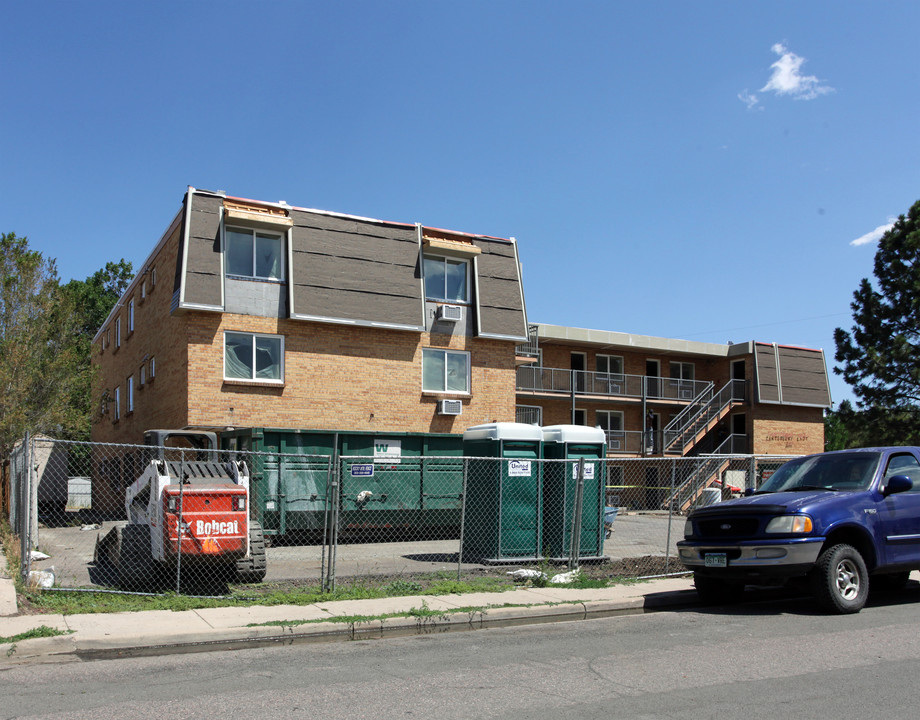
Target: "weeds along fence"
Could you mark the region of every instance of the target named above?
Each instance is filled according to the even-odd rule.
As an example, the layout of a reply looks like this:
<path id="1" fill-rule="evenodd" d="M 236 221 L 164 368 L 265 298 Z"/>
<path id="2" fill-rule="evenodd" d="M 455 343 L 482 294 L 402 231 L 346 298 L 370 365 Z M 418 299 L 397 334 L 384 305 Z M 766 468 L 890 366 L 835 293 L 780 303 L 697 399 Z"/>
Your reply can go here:
<path id="1" fill-rule="evenodd" d="M 788 458 L 744 455 L 629 459 L 604 458 L 551 460 L 489 457 L 343 457 L 71 442 L 36 436 L 25 440 L 14 452 L 10 465 L 11 526 L 21 539 L 21 577 L 25 583 L 58 588 L 221 594 L 237 583 L 320 587 L 329 591 L 342 584 L 501 576 L 522 567 L 559 572 L 575 567 L 596 578 L 656 576 L 684 572 L 675 555 L 687 511 L 755 488 Z"/>

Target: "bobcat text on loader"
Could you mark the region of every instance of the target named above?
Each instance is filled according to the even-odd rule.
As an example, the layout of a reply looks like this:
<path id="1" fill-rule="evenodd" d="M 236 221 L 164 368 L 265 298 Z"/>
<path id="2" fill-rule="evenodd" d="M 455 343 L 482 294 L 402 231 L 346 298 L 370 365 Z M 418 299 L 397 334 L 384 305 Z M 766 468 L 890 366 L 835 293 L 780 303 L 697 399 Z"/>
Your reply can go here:
<path id="1" fill-rule="evenodd" d="M 128 521 L 120 523 L 104 536 L 97 538 L 94 562 L 106 562 L 115 569 L 121 586 L 133 588 L 153 581 L 162 570 L 175 568 L 181 562 L 181 573 L 200 578 L 235 577 L 239 582 L 260 583 L 266 575 L 265 543 L 261 525 L 250 517 L 250 476 L 246 464 L 239 460 L 218 461 L 216 434 L 211 432 L 175 430 L 150 430 L 145 433 L 146 468 L 126 490 L 125 505 Z"/>

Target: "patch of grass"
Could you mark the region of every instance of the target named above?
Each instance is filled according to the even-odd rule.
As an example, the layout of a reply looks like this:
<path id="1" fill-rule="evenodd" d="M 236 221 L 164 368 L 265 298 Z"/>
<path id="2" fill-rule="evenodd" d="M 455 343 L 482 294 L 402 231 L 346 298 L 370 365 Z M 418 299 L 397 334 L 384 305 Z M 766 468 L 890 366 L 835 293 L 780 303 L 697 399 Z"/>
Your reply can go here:
<path id="1" fill-rule="evenodd" d="M 14 643 L 25 640 L 37 638 L 52 637 L 70 634 L 74 631 L 68 631 L 60 630 L 43 625 L 31 630 L 11 636 L 0 636 L 0 644 Z"/>

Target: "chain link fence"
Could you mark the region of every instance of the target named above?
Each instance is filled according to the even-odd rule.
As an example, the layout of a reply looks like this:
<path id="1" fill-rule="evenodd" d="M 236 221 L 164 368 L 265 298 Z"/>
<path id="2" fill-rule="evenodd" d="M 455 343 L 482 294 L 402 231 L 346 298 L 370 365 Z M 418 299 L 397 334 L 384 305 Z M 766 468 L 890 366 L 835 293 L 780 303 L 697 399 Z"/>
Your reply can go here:
<path id="1" fill-rule="evenodd" d="M 649 577 L 684 572 L 675 555 L 687 511 L 756 489 L 788 457 L 706 456 L 691 458 L 621 458 L 542 459 L 458 457 L 389 458 L 243 452 L 201 447 L 161 447 L 70 442 L 29 437 L 17 449 L 10 462 L 11 525 L 21 540 L 23 581 L 36 586 L 157 593 L 222 594 L 239 584 L 322 588 L 327 591 L 343 585 L 499 576 L 523 567 L 553 573 L 578 567 L 584 574 L 601 579 Z"/>

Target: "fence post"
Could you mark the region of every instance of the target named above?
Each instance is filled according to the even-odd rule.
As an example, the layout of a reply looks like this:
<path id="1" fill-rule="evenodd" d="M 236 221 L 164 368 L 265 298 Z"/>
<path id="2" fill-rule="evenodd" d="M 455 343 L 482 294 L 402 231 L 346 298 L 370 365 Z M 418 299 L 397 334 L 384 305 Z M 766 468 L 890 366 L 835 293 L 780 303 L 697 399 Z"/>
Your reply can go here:
<path id="1" fill-rule="evenodd" d="M 665 568 L 665 575 L 669 574 L 669 566 L 671 539 L 671 530 L 673 518 L 674 498 L 675 493 L 676 467 L 677 462 L 676 458 L 672 458 L 672 467 L 670 489 L 671 502 L 668 503 L 668 523 L 666 545 Z"/>
<path id="2" fill-rule="evenodd" d="M 461 495 L 460 499 L 461 505 L 460 530 L 460 539 L 458 553 L 457 578 L 458 584 L 461 580 L 462 572 L 463 546 L 465 526 L 465 517 L 467 490 L 468 474 L 468 458 L 464 457 L 463 461 L 462 482 Z"/>
<path id="3" fill-rule="evenodd" d="M 577 476 L 575 502 L 570 542 L 569 571 L 577 568 L 579 563 L 583 502 L 584 484 L 584 474 L 585 460 L 582 458 L 577 461 L 575 468 Z M 567 475 L 569 465 L 565 463 L 562 471 Z M 563 486 L 568 482 L 566 477 Z"/>
<path id="4" fill-rule="evenodd" d="M 32 450 L 30 433 L 27 432 L 23 442 L 23 466 L 20 475 L 19 516 L 20 551 L 21 555 L 20 565 L 21 579 L 23 583 L 27 583 L 31 564 L 31 540 L 30 536 L 32 511 L 33 513 L 31 483 Z"/>
<path id="5" fill-rule="evenodd" d="M 330 482 L 326 486 L 330 489 L 327 493 L 328 500 L 327 505 L 326 519 L 328 543 L 324 545 L 324 559 L 325 571 L 322 588 L 323 592 L 333 592 L 335 588 L 335 566 L 337 554 L 340 481 L 346 460 L 341 459 L 334 466 L 331 464 Z"/>
<path id="6" fill-rule="evenodd" d="M 185 459 L 185 450 L 180 450 L 180 478 L 179 488 L 180 492 L 178 504 L 177 533 L 177 552 L 176 575 L 176 593 L 180 593 L 181 581 L 182 540 L 185 523 L 184 518 L 184 487 L 186 478 Z"/>

